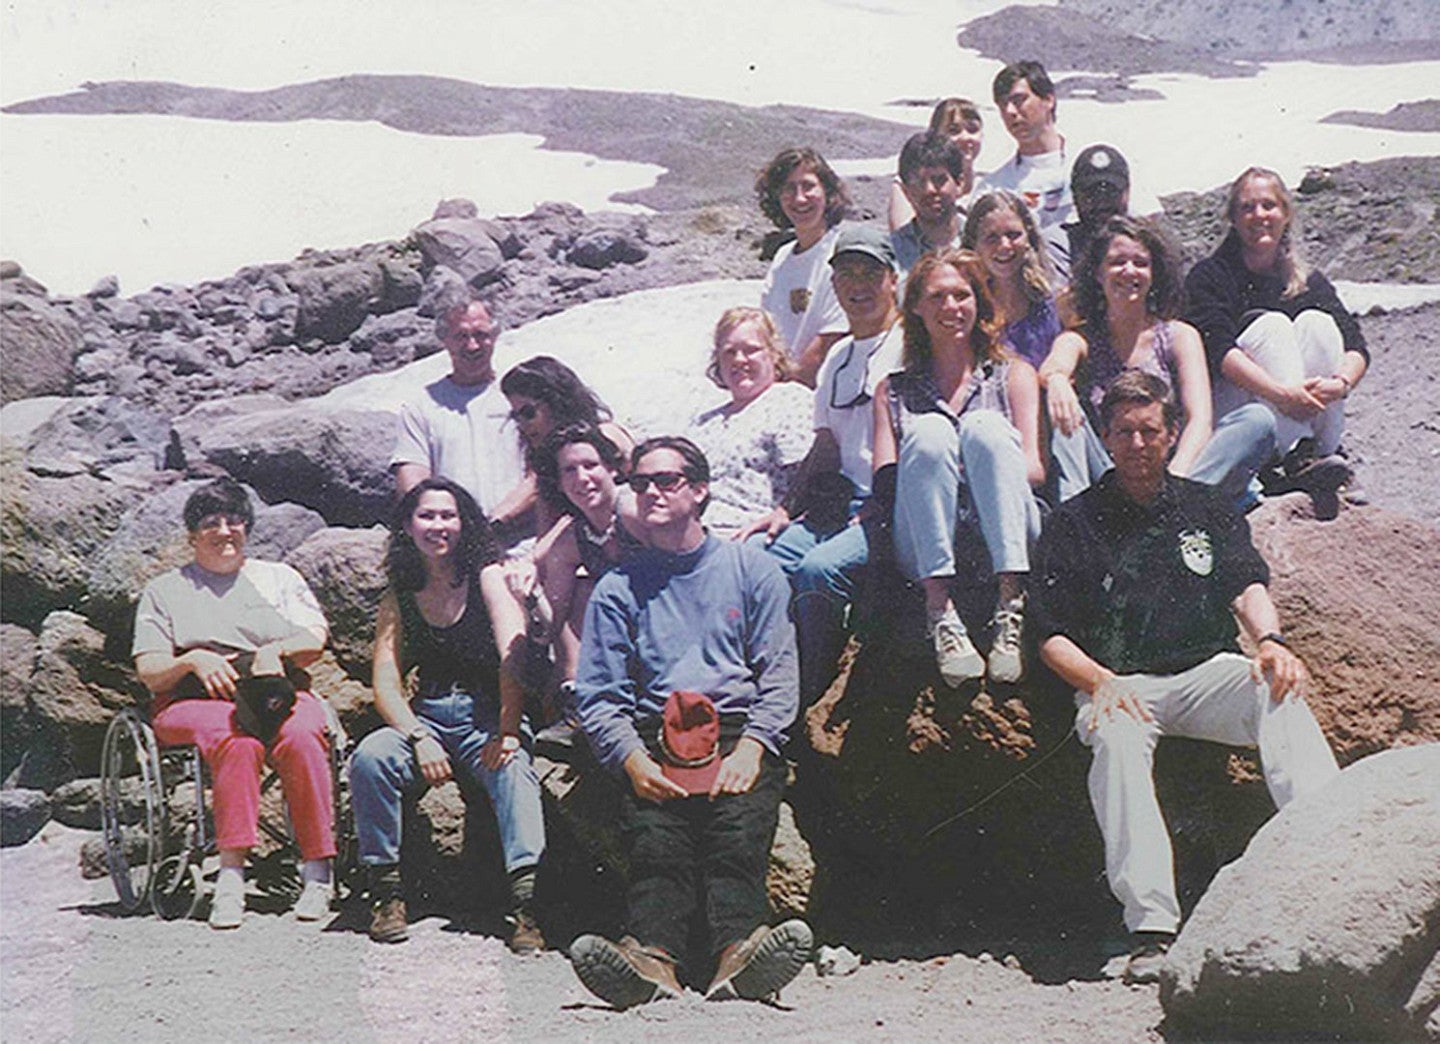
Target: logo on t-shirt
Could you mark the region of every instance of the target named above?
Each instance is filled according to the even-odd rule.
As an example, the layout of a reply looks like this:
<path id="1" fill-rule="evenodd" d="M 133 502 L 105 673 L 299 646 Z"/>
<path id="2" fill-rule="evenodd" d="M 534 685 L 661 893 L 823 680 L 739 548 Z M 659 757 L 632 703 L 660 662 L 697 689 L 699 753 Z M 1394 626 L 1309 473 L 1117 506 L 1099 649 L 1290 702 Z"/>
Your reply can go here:
<path id="1" fill-rule="evenodd" d="M 1213 555 L 1210 535 L 1205 530 L 1192 530 L 1179 533 L 1179 545 L 1183 562 L 1189 570 L 1199 576 L 1209 576 L 1213 568 Z"/>
<path id="2" fill-rule="evenodd" d="M 789 296 L 789 305 L 792 313 L 799 315 L 804 313 L 808 310 L 811 300 L 811 293 L 807 286 L 790 289 Z"/>

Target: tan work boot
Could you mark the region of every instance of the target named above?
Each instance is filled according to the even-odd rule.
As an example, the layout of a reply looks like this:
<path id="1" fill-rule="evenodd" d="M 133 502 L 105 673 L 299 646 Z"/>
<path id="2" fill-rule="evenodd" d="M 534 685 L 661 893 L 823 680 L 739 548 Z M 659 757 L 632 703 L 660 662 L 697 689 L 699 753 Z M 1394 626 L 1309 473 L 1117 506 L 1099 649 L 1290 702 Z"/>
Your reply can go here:
<path id="1" fill-rule="evenodd" d="M 810 958 L 813 945 L 813 935 L 808 925 L 802 920 L 793 919 L 775 927 L 759 926 L 745 939 L 728 945 L 721 953 L 714 979 L 706 992 L 707 1000 L 716 997 L 726 988 L 743 999 L 766 1000 L 774 997 L 798 975 Z"/>
<path id="2" fill-rule="evenodd" d="M 521 956 L 526 956 L 538 953 L 545 949 L 546 943 L 539 925 L 526 909 L 519 909 L 507 917 L 510 927 L 510 934 L 507 940 L 507 945 L 511 952 Z"/>
<path id="3" fill-rule="evenodd" d="M 675 959 L 662 949 L 644 946 L 631 936 L 626 936 L 617 944 L 596 935 L 582 935 L 572 943 L 569 955 L 578 976 L 587 989 L 616 1008 L 622 1010 L 666 997 L 678 997 L 682 991 L 675 974 Z"/>
<path id="4" fill-rule="evenodd" d="M 369 935 L 372 940 L 381 943 L 398 943 L 408 940 L 408 929 L 406 905 L 403 899 L 398 897 L 391 897 L 376 902 L 373 907 Z"/>

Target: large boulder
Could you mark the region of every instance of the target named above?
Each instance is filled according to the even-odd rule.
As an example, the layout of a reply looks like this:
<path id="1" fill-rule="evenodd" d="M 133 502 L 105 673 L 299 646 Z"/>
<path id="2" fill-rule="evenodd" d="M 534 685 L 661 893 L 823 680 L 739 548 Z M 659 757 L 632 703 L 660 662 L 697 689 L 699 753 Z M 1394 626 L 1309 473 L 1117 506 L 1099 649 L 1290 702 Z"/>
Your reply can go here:
<path id="1" fill-rule="evenodd" d="M 30 433 L 25 458 L 27 469 L 42 476 L 62 477 L 89 473 L 128 484 L 147 484 L 153 472 L 165 466 L 170 433 L 167 417 L 114 395 L 74 400 L 64 405 Z"/>
<path id="2" fill-rule="evenodd" d="M 354 677 L 368 680 L 370 673 L 376 612 L 386 585 L 383 564 L 387 533 L 383 528 L 349 529 L 331 527 L 317 531 L 286 556 L 286 561 L 305 576 L 324 609 L 331 628 L 331 648 L 337 660 Z"/>
<path id="3" fill-rule="evenodd" d="M 0 403 L 38 396 L 67 394 L 71 386 L 73 363 L 82 346 L 82 332 L 74 319 L 45 299 L 28 292 L 19 292 L 14 280 L 0 281 L 0 343 L 4 344 L 5 364 L 0 370 Z"/>
<path id="4" fill-rule="evenodd" d="M 0 623 L 0 778 L 7 776 L 24 755 L 28 738 L 28 692 L 33 675 L 38 645 L 36 636 L 27 629 L 14 624 Z"/>
<path id="5" fill-rule="evenodd" d="M 457 274 L 463 282 L 474 288 L 480 288 L 496 280 L 502 274 L 505 258 L 500 244 L 507 238 L 504 229 L 496 223 L 475 217 L 448 216 L 434 218 L 416 227 L 411 234 L 429 265 L 447 268 Z"/>
<path id="6" fill-rule="evenodd" d="M 1289 639 L 1307 662 L 1314 680 L 1309 700 L 1341 763 L 1395 746 L 1440 740 L 1440 600 L 1434 593 L 1440 589 L 1440 528 L 1374 507 L 1344 510 L 1332 521 L 1317 521 L 1306 496 L 1294 495 L 1267 502 L 1250 517 L 1256 544 L 1272 570 L 1271 590 Z"/>
<path id="7" fill-rule="evenodd" d="M 314 509 L 331 525 L 366 526 L 387 516 L 393 487 L 388 471 L 388 459 L 394 443 L 395 420 L 387 412 L 329 408 L 304 402 L 260 408 L 254 404 L 231 411 L 199 408 L 175 423 L 187 467 L 206 465 L 221 469 L 250 486 L 268 501 L 290 501 Z"/>
<path id="8" fill-rule="evenodd" d="M 25 844 L 42 829 L 50 817 L 50 801 L 44 792 L 30 789 L 12 788 L 0 791 L 0 847 L 9 847 Z"/>
<path id="9" fill-rule="evenodd" d="M 329 344 L 341 343 L 358 328 L 383 296 L 386 285 L 385 273 L 377 262 L 352 262 L 298 267 L 287 273 L 286 281 L 298 298 L 297 336 L 302 339 L 314 338 Z"/>
<path id="10" fill-rule="evenodd" d="M 1440 1040 L 1440 743 L 1373 754 L 1350 767 L 1321 792 L 1291 805 L 1258 833 L 1244 855 L 1216 878 L 1175 943 L 1162 976 L 1161 999 L 1169 1018 L 1202 1036 L 1315 1036 L 1366 1039 L 1389 1037 Z"/>
<path id="11" fill-rule="evenodd" d="M 183 502 L 204 482 L 190 479 L 161 488 L 124 516 L 112 536 L 93 557 L 87 576 L 89 595 L 86 612 L 104 631 L 128 640 L 132 612 L 146 581 L 163 572 L 187 563 L 193 558 L 183 520 Z M 319 515 L 294 503 L 267 504 L 252 495 L 255 524 L 247 536 L 246 555 L 257 559 L 280 560 L 324 524 Z"/>
<path id="12" fill-rule="evenodd" d="M 82 608 L 86 601 L 88 578 L 97 554 L 121 526 L 127 512 L 144 496 L 139 489 L 86 474 L 58 478 L 37 476 L 22 466 L 19 454 L 9 449 L 0 458 L 0 542 L 5 549 L 0 561 L 0 586 L 5 591 L 0 607 L 4 619 L 34 628 L 54 608 Z"/>

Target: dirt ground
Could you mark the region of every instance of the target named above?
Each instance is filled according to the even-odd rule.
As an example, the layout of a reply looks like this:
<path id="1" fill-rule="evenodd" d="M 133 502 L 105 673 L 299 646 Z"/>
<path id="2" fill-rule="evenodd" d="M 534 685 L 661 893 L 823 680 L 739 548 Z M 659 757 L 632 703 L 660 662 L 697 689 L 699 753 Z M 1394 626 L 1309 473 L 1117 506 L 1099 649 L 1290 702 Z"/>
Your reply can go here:
<path id="1" fill-rule="evenodd" d="M 740 1001 L 706 1002 L 696 994 L 622 1013 L 610 1011 L 581 988 L 561 953 L 521 960 L 508 953 L 502 942 L 431 917 L 414 925 L 409 943 L 383 948 L 363 935 L 363 914 L 345 912 L 317 925 L 299 925 L 289 914 L 251 910 L 241 930 L 219 933 L 204 924 L 118 916 L 109 880 L 84 881 L 76 871 L 80 844 L 89 834 L 53 823 L 27 845 L 0 851 L 0 897 L 6 912 L 0 990 L 0 1036 L 15 1041 L 163 1042 L 185 1040 L 442 1041 L 518 1039 L 612 1041 L 751 1038 L 766 1035 L 796 1041 L 859 1040 L 1154 1041 L 1162 1018 L 1156 987 L 1130 988 L 1108 980 L 1041 985 L 996 957 L 939 957 L 927 961 L 870 962 L 848 977 L 821 978 L 809 967 L 773 1007 Z"/>

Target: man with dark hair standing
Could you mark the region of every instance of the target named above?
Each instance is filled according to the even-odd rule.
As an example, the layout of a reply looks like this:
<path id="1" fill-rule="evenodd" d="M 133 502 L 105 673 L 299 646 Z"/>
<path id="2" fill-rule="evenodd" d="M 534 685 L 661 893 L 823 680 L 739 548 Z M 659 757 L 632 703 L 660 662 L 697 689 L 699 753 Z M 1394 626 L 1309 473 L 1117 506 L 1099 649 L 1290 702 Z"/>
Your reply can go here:
<path id="1" fill-rule="evenodd" d="M 1114 380 L 1101 404 L 1103 439 L 1116 466 L 1093 486 L 1057 509 L 1042 533 L 1029 610 L 1043 661 L 1077 693 L 1076 733 L 1094 752 L 1088 788 L 1105 843 L 1107 876 L 1134 942 L 1125 981 L 1155 982 L 1180 922 L 1171 848 L 1152 780 L 1153 750 L 1160 736 L 1175 735 L 1258 748 L 1267 785 L 1278 808 L 1320 789 L 1338 773 L 1335 759 L 1302 696 L 1310 678 L 1303 662 L 1289 650 L 1266 586 L 1269 571 L 1251 542 L 1247 524 L 1213 488 L 1168 474 L 1166 460 L 1177 436 L 1177 407 L 1161 379 L 1134 369 Z M 1252 660 L 1239 653 L 1236 618 L 1257 650 Z"/>
<path id="2" fill-rule="evenodd" d="M 390 463 L 399 496 L 430 475 L 454 480 L 475 498 L 489 520 L 502 529 L 501 543 L 511 542 L 503 535 L 524 536 L 528 505 L 513 494 L 525 475 L 518 431 L 510 416 L 510 407 L 495 378 L 493 355 L 501 328 L 480 300 L 462 300 L 452 303 L 434 321 L 438 339 L 450 355 L 452 372 L 425 387 L 416 398 L 402 405 L 398 415 L 396 444 Z"/>
<path id="3" fill-rule="evenodd" d="M 1130 179 L 1128 163 L 1118 150 L 1108 145 L 1098 144 L 1087 147 L 1078 154 L 1072 167 L 1070 178 L 1076 220 L 1060 225 L 1067 237 L 1068 258 L 1072 265 L 1078 263 L 1090 241 L 1110 217 L 1129 214 Z"/>
<path id="4" fill-rule="evenodd" d="M 700 522 L 709 494 L 709 465 L 701 451 L 687 439 L 661 436 L 637 446 L 629 479 L 648 547 L 599 578 L 586 612 L 575 694 L 581 725 L 601 765 L 623 778 L 622 821 L 629 864 L 628 935 L 617 944 L 595 935 L 580 936 L 569 951 L 576 972 L 589 990 L 621 1009 L 681 993 L 677 965 L 697 974 L 714 964 L 707 998 L 730 992 L 747 999 L 769 999 L 794 978 L 808 959 L 813 937 L 803 920 L 769 928 L 765 877 L 787 770 L 779 753 L 797 710 L 796 652 L 788 611 L 789 587 L 775 560 L 752 546 L 709 536 Z M 699 910 L 708 924 L 709 953 L 687 955 L 692 919 Z"/>
<path id="5" fill-rule="evenodd" d="M 925 251 L 959 246 L 963 222 L 963 211 L 959 204 L 962 184 L 965 174 L 965 158 L 959 147 L 945 134 L 929 132 L 912 136 L 902 149 L 899 159 L 899 176 L 904 193 L 916 215 L 911 221 L 891 233 L 891 241 L 900 273 L 907 273 Z"/>

